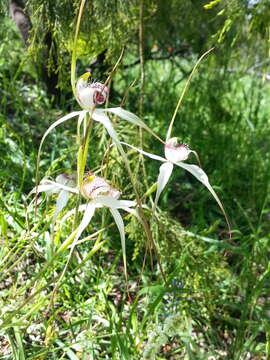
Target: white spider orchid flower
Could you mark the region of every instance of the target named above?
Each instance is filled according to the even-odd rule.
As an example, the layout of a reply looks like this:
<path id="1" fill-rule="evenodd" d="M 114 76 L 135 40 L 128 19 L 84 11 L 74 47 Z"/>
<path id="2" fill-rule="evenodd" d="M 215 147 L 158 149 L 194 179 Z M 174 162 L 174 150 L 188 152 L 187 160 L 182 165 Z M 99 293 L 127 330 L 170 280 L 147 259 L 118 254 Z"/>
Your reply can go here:
<path id="1" fill-rule="evenodd" d="M 208 189 L 218 204 L 221 210 L 224 215 L 230 234 L 230 225 L 225 211 L 223 206 L 216 193 L 212 187 L 209 182 L 208 177 L 204 171 L 198 166 L 193 164 L 189 164 L 182 162 L 188 159 L 190 153 L 195 152 L 189 149 L 188 145 L 184 144 L 179 144 L 176 137 L 167 140 L 164 151 L 165 153 L 165 158 L 144 151 L 127 143 L 121 142 L 121 144 L 125 145 L 152 159 L 160 161 L 163 163 L 159 169 L 159 173 L 157 181 L 157 187 L 155 200 L 153 208 L 153 214 L 154 214 L 158 201 L 162 192 L 169 180 L 173 170 L 174 165 L 182 168 L 186 170 L 190 173 Z"/>
<path id="2" fill-rule="evenodd" d="M 125 238 L 124 223 L 121 215 L 118 209 L 122 209 L 135 216 L 141 221 L 137 211 L 132 207 L 136 206 L 136 202 L 127 200 L 119 200 L 121 192 L 109 185 L 103 178 L 99 177 L 92 173 L 88 173 L 83 180 L 80 190 L 69 186 L 70 184 L 75 185 L 75 179 L 63 174 L 58 176 L 55 181 L 45 180 L 36 188 L 32 192 L 44 192 L 49 195 L 53 193 L 59 193 L 55 210 L 54 219 L 57 217 L 60 212 L 67 204 L 69 193 L 81 194 L 89 203 L 80 205 L 77 211 L 84 212 L 83 217 L 78 227 L 59 248 L 59 252 L 63 250 L 72 242 L 74 247 L 78 241 L 83 232 L 89 224 L 97 208 L 104 207 L 108 207 L 118 228 L 120 234 L 125 273 L 127 276 L 127 270 L 125 244 Z M 76 213 L 76 208 L 71 210 L 61 219 L 60 228 L 68 218 Z"/>
<path id="3" fill-rule="evenodd" d="M 97 106 L 103 104 L 107 99 L 109 94 L 108 89 L 104 84 L 97 82 L 89 83 L 90 73 L 88 72 L 81 76 L 78 81 L 76 87 L 76 97 L 78 102 L 83 109 L 84 110 L 72 112 L 54 122 L 47 130 L 44 134 L 40 143 L 38 158 L 39 159 L 42 146 L 45 139 L 52 130 L 59 125 L 72 118 L 78 116 L 78 128 L 80 126 L 87 113 L 91 116 L 94 121 L 102 123 L 110 136 L 118 148 L 122 155 L 124 155 L 124 151 L 118 138 L 111 121 L 107 115 L 107 113 L 112 113 L 120 118 L 140 127 L 146 130 L 156 137 L 158 136 L 142 121 L 134 114 L 119 107 L 111 108 L 97 108 Z"/>

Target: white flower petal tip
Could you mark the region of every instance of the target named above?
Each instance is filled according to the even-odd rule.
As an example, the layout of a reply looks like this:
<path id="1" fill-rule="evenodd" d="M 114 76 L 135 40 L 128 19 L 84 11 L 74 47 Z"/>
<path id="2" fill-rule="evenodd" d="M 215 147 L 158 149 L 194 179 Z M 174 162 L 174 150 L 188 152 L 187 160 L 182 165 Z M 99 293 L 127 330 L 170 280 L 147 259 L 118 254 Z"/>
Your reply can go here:
<path id="1" fill-rule="evenodd" d="M 97 176 L 90 172 L 85 177 L 82 184 L 80 191 L 84 198 L 88 200 L 93 200 L 97 198 L 97 197 L 101 195 L 105 196 L 109 196 L 115 199 L 119 198 L 121 194 L 121 192 L 116 189 L 112 188 L 103 178 Z"/>
<path id="2" fill-rule="evenodd" d="M 100 105 L 104 103 L 108 97 L 109 91 L 107 87 L 103 84 L 99 82 L 95 82 L 91 83 L 89 82 L 90 74 L 91 73 L 86 73 L 80 77 L 77 83 L 76 87 L 77 97 L 80 104 L 84 109 L 91 111 L 96 105 Z"/>
<path id="3" fill-rule="evenodd" d="M 175 137 L 168 139 L 165 145 L 165 156 L 168 161 L 175 163 L 187 160 L 190 153 L 191 152 L 192 152 L 186 144 L 180 144 L 178 143 L 178 139 Z"/>

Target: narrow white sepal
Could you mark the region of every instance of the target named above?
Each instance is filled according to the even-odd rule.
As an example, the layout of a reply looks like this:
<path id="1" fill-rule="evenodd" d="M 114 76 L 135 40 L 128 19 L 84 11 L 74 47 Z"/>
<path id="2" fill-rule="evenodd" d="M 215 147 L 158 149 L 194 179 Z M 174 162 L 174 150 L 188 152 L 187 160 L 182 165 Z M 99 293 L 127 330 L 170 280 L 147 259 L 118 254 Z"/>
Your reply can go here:
<path id="1" fill-rule="evenodd" d="M 95 109 L 95 110 L 92 115 L 93 119 L 98 122 L 102 123 L 106 129 L 108 133 L 115 142 L 118 145 L 120 142 L 116 133 L 110 120 L 107 115 L 104 114 L 103 110 L 99 109 Z"/>
<path id="2" fill-rule="evenodd" d="M 204 171 L 198 166 L 193 164 L 189 164 L 181 162 L 177 162 L 174 164 L 188 171 L 189 172 L 201 182 L 207 187 L 208 187 L 209 183 L 208 177 Z"/>
<path id="3" fill-rule="evenodd" d="M 121 209 L 129 213 L 137 218 L 140 223 L 144 226 L 144 223 L 137 210 L 138 209 L 135 209 L 127 207 L 122 207 Z"/>
<path id="4" fill-rule="evenodd" d="M 111 208 L 110 207 L 110 211 L 114 219 L 119 231 L 121 240 L 121 244 L 122 248 L 123 256 L 124 269 L 126 280 L 127 278 L 127 272 L 126 255 L 125 238 L 124 223 L 122 218 L 118 210 Z"/>
<path id="5" fill-rule="evenodd" d="M 161 193 L 165 187 L 168 182 L 172 172 L 173 168 L 173 164 L 170 162 L 166 162 L 160 166 L 159 171 L 159 175 L 157 181 L 157 188 L 155 200 L 153 208 L 153 214 L 155 213 L 156 207 Z"/>
<path id="6" fill-rule="evenodd" d="M 216 193 L 212 187 L 209 182 L 208 177 L 204 171 L 198 166 L 193 164 L 188 164 L 181 162 L 175 163 L 178 166 L 183 168 L 189 172 L 195 177 L 207 188 L 214 198 L 218 204 L 224 215 L 229 228 L 231 228 L 230 227 L 225 210 L 223 206 Z"/>
<path id="7" fill-rule="evenodd" d="M 90 202 L 89 202 L 86 207 L 82 220 L 78 227 L 76 231 L 76 235 L 73 241 L 75 244 L 77 240 L 78 240 L 82 233 L 88 225 L 90 222 L 94 214 L 96 208 L 95 205 Z"/>
<path id="8" fill-rule="evenodd" d="M 44 192 L 49 193 L 54 193 L 55 187 L 54 185 L 50 184 L 40 184 L 42 185 L 38 185 L 38 186 L 33 188 L 27 197 L 27 198 L 33 194 Z"/>
<path id="9" fill-rule="evenodd" d="M 101 204 L 102 205 L 111 208 L 117 209 L 125 207 L 131 207 L 136 205 L 136 203 L 135 201 L 123 200 L 118 200 L 110 196 L 105 196 L 101 195 L 96 198 L 97 199 L 92 200 L 93 203 Z"/>
<path id="10" fill-rule="evenodd" d="M 77 188 L 73 188 L 50 180 L 46 180 L 46 184 L 47 183 L 50 185 L 52 185 L 56 193 L 58 189 L 58 193 L 60 190 L 64 190 L 72 193 L 79 194 L 79 190 Z"/>
<path id="11" fill-rule="evenodd" d="M 54 224 L 60 212 L 64 209 L 67 204 L 69 197 L 69 192 L 65 190 L 61 190 L 57 198 L 54 214 L 53 221 Z"/>
<path id="12" fill-rule="evenodd" d="M 166 162 L 168 161 L 164 158 L 157 155 L 146 152 L 141 149 L 127 143 L 123 142 L 120 143 L 124 145 L 125 145 L 133 149 L 146 156 L 155 160 L 157 160 L 162 162 Z"/>
<path id="13" fill-rule="evenodd" d="M 128 111 L 127 111 L 120 107 L 115 107 L 117 108 L 108 108 L 104 109 L 104 111 L 112 113 L 125 120 L 133 124 L 148 130 L 148 128 L 146 124 L 138 117 L 134 114 Z"/>
<path id="14" fill-rule="evenodd" d="M 122 146 L 114 129 L 112 123 L 108 117 L 108 116 L 104 114 L 104 110 L 98 109 L 96 109 L 92 115 L 92 118 L 96 121 L 102 123 L 106 129 L 108 133 L 114 142 L 124 159 L 126 159 L 126 155 Z"/>
<path id="15" fill-rule="evenodd" d="M 41 148 L 45 139 L 50 132 L 56 127 L 66 121 L 76 116 L 78 116 L 82 115 L 82 113 L 86 114 L 86 111 L 82 110 L 84 111 L 78 111 L 70 113 L 61 118 L 53 123 L 47 130 L 44 134 L 40 143 L 39 150 L 39 154 L 41 150 Z"/>
<path id="16" fill-rule="evenodd" d="M 86 113 L 86 111 L 81 111 L 81 114 L 79 115 L 77 127 L 78 131 L 78 133 L 80 132 L 80 128 L 83 121 L 85 117 Z"/>

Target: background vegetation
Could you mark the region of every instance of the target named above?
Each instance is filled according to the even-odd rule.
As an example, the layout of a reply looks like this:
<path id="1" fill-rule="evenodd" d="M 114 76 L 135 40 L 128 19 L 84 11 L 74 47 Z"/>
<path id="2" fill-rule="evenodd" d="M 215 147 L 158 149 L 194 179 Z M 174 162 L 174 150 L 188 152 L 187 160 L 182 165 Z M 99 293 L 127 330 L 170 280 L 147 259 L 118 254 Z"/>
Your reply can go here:
<path id="1" fill-rule="evenodd" d="M 269 73 L 270 9 L 268 0 L 226 0 L 204 1 L 180 0 L 86 1 L 77 48 L 77 71 L 79 75 L 90 69 L 94 78 L 104 82 L 124 47 L 123 59 L 111 82 L 109 104 L 117 107 L 125 96 L 125 108 L 137 114 L 160 136 L 164 138 L 180 94 L 199 56 L 212 47 L 213 51 L 201 63 L 190 85 L 176 118 L 173 134 L 198 152 L 203 166 L 222 201 L 232 224 L 232 239 L 228 239 L 227 229 L 221 213 L 207 191 L 189 175 L 178 169 L 164 192 L 151 228 L 167 281 L 162 279 L 155 252 L 151 261 L 144 232 L 134 219 L 126 217 L 129 296 L 126 292 L 119 235 L 107 212 L 103 211 L 102 220 L 107 226 L 102 238 L 106 244 L 91 258 L 93 239 L 79 245 L 60 287 L 53 307 L 48 308 L 56 280 L 62 272 L 68 253 L 64 253 L 55 260 L 50 252 L 50 227 L 55 201 L 40 201 L 37 217 L 27 196 L 35 184 L 37 150 L 42 136 L 51 123 L 65 114 L 78 108 L 70 87 L 70 66 L 74 34 L 80 1 L 55 0 L 2 1 L 0 16 L 0 74 L 1 84 L 0 139 L 1 159 L 0 182 L 1 225 L 0 268 L 0 359 L 186 359 L 270 359 L 269 230 L 269 176 L 270 166 Z M 71 121 L 50 134 L 42 151 L 41 175 L 54 177 L 65 169 L 72 171 L 76 168 L 76 124 Z M 147 160 L 138 162 L 138 155 L 130 150 L 129 159 L 141 196 L 156 179 L 159 165 Z M 106 163 L 108 177 L 117 188 L 121 189 L 123 198 L 132 198 L 133 190 L 124 165 L 114 149 Z M 102 126 L 95 125 L 87 166 L 95 171 L 100 167 L 100 159 L 110 144 Z M 114 125 L 123 140 L 141 147 L 138 129 L 119 121 Z M 162 156 L 163 147 L 147 134 L 143 134 L 143 149 Z M 100 228 L 101 219 L 97 216 L 85 232 L 90 235 Z M 70 229 L 66 225 L 60 240 L 69 235 Z"/>

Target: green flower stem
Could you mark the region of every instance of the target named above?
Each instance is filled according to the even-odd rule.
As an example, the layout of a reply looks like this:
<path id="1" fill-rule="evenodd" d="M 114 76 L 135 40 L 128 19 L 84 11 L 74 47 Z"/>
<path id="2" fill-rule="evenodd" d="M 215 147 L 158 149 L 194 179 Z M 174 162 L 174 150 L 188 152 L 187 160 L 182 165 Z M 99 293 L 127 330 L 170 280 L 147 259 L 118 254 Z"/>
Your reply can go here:
<path id="1" fill-rule="evenodd" d="M 197 68 L 200 63 L 214 48 L 211 48 L 211 49 L 207 51 L 199 58 L 194 67 L 188 78 L 184 87 L 183 91 L 182 91 L 176 107 L 172 118 L 167 132 L 166 141 L 170 138 L 171 138 L 171 134 L 173 125 L 178 111 L 183 99 L 189 84 Z"/>
<path id="2" fill-rule="evenodd" d="M 72 53 L 71 68 L 71 82 L 73 93 L 76 99 L 77 99 L 76 88 L 76 70 L 77 50 L 77 43 L 80 26 L 82 16 L 84 7 L 86 2 L 86 0 L 82 0 L 81 3 L 78 16 L 74 38 L 73 49 Z"/>
<path id="3" fill-rule="evenodd" d="M 77 182 L 78 188 L 80 188 L 82 184 L 86 164 L 89 145 L 91 129 L 92 129 L 93 121 L 91 114 L 87 113 L 85 118 L 84 125 L 84 132 L 83 130 L 84 135 L 81 142 L 78 153 L 77 158 Z"/>

